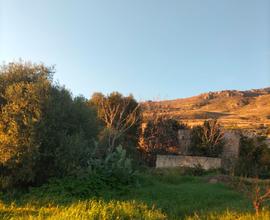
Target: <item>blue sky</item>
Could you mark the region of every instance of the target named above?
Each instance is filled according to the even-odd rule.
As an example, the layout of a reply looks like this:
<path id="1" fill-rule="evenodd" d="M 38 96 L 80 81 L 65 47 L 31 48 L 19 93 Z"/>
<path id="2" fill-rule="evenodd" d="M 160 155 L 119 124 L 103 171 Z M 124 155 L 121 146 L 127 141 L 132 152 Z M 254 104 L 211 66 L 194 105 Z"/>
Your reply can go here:
<path id="1" fill-rule="evenodd" d="M 169 99 L 192 96 L 202 92 L 230 89 L 237 89 L 241 90 L 270 86 L 270 0 L 98 0 L 94 1 L 80 0 L 0 0 L 0 63 L 21 59 L 36 62 L 42 62 L 48 65 L 56 65 L 55 79 L 72 91 L 74 95 L 82 94 L 88 98 L 94 91 L 100 91 L 106 94 L 112 91 L 119 91 L 125 94 L 133 93 L 138 100 L 153 99 Z"/>

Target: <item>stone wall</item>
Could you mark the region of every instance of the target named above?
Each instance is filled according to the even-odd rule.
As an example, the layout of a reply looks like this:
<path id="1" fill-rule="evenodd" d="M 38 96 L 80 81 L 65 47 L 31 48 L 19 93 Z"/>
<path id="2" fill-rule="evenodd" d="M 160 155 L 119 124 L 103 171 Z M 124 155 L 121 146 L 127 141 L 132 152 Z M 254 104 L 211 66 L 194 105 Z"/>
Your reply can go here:
<path id="1" fill-rule="evenodd" d="M 239 155 L 240 141 L 240 134 L 236 132 L 232 131 L 227 131 L 224 133 L 225 145 L 223 149 L 223 152 L 221 156 L 222 160 L 222 168 L 226 170 L 229 170 L 234 167 L 236 161 Z"/>
<path id="2" fill-rule="evenodd" d="M 224 133 L 225 145 L 223 149 L 223 152 L 221 156 L 222 160 L 222 168 L 228 170 L 233 167 L 235 162 L 238 157 L 239 153 L 240 139 L 240 134 L 234 131 L 225 131 Z M 189 153 L 189 148 L 191 140 L 191 131 L 187 129 L 183 129 L 178 131 L 178 136 L 179 144 L 178 153 L 181 155 L 188 155 Z"/>
<path id="3" fill-rule="evenodd" d="M 205 169 L 211 169 L 222 168 L 226 170 L 229 170 L 234 167 L 234 165 L 238 157 L 239 153 L 240 140 L 240 136 L 237 132 L 231 131 L 225 131 L 224 135 L 225 143 L 221 157 L 221 158 L 200 157 L 196 156 L 187 156 L 188 154 L 191 138 L 190 134 L 190 130 L 186 129 L 178 130 L 178 138 L 179 142 L 178 153 L 179 155 L 175 156 L 171 155 L 158 155 L 156 162 L 156 167 L 176 167 L 180 166 L 193 167 L 199 164 Z"/>
<path id="4" fill-rule="evenodd" d="M 188 153 L 189 148 L 191 141 L 191 130 L 189 129 L 181 129 L 179 130 L 178 131 L 178 140 L 179 144 L 178 149 L 178 153 L 182 155 L 187 155 Z"/>
<path id="5" fill-rule="evenodd" d="M 202 157 L 194 156 L 173 155 L 157 155 L 156 163 L 156 167 L 158 168 L 179 167 L 196 167 L 197 165 L 201 165 L 202 168 L 206 170 L 212 169 L 216 169 L 221 168 L 221 159 L 219 158 Z"/>
<path id="6" fill-rule="evenodd" d="M 231 131 L 225 131 L 224 133 L 225 145 L 223 151 L 222 157 L 225 158 L 237 158 L 239 153 L 240 136 L 237 132 Z M 178 131 L 178 139 L 179 143 L 178 150 L 178 154 L 183 155 L 188 155 L 189 151 L 190 144 L 191 140 L 191 130 L 189 129 L 182 129 Z"/>

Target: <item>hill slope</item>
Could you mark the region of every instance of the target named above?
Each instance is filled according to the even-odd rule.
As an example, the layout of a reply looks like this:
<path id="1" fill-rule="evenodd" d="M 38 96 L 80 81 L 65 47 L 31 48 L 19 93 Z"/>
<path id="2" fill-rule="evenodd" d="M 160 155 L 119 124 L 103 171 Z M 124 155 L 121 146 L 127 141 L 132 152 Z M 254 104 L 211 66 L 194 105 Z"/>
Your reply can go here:
<path id="1" fill-rule="evenodd" d="M 192 126 L 197 124 L 201 124 L 206 119 L 218 119 L 223 126 L 227 128 L 256 129 L 268 128 L 270 125 L 270 86 L 269 88 L 248 90 L 246 91 L 228 90 L 217 92 L 204 93 L 194 97 L 172 100 L 168 100 L 155 102 L 149 101 L 143 103 L 144 111 L 144 115 L 146 118 L 150 117 L 155 113 L 180 120 Z"/>

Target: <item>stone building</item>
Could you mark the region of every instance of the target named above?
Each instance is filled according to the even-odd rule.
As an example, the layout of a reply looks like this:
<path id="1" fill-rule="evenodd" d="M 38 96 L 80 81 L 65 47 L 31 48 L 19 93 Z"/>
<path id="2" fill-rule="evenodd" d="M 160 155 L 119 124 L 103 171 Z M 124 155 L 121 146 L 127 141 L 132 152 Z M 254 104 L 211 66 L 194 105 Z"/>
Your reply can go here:
<path id="1" fill-rule="evenodd" d="M 182 129 L 178 130 L 178 142 L 179 140 L 178 153 L 181 155 L 187 155 L 188 153 L 189 148 L 191 141 L 191 130 L 189 129 Z"/>
<path id="2" fill-rule="evenodd" d="M 226 170 L 229 170 L 234 167 L 235 162 L 238 157 L 239 153 L 240 141 L 240 137 L 239 133 L 232 131 L 225 131 L 224 135 L 225 143 L 221 157 L 221 158 L 198 157 L 192 156 L 188 156 L 191 139 L 191 130 L 187 129 L 182 129 L 178 131 L 178 135 L 179 145 L 177 150 L 179 155 L 171 156 L 173 155 L 163 155 L 157 157 L 156 166 L 159 167 L 165 167 L 186 166 L 193 167 L 199 164 L 205 169 L 216 168 L 222 168 Z"/>
<path id="3" fill-rule="evenodd" d="M 240 141 L 240 134 L 237 132 L 231 131 L 227 131 L 224 133 L 225 145 L 223 149 L 223 152 L 221 156 L 221 166 L 226 170 L 227 170 L 231 169 L 234 165 L 239 155 Z"/>

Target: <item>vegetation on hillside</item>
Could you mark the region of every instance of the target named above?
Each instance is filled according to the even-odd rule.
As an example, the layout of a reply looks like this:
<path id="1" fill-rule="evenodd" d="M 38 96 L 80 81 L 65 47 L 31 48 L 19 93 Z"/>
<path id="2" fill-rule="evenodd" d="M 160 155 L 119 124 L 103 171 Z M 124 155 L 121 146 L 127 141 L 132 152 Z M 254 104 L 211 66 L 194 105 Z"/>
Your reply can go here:
<path id="1" fill-rule="evenodd" d="M 270 88 L 266 88 L 262 89 L 258 89 L 243 91 L 229 90 L 217 92 L 212 92 L 206 93 L 192 97 L 173 100 L 155 101 L 143 102 L 144 113 L 144 117 L 151 118 L 153 114 L 158 114 L 167 117 L 182 121 L 190 126 L 201 125 L 208 119 L 218 119 L 223 127 L 231 129 L 245 129 L 257 133 L 270 135 L 269 131 L 270 121 Z"/>

